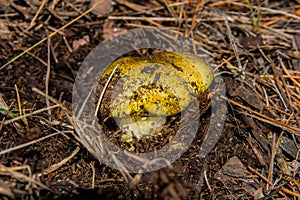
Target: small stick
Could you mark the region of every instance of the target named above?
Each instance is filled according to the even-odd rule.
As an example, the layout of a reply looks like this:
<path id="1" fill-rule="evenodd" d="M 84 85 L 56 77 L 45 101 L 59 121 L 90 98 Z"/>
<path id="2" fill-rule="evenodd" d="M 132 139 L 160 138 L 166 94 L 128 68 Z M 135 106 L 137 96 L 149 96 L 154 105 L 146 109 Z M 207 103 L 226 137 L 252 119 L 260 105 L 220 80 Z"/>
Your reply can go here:
<path id="1" fill-rule="evenodd" d="M 262 155 L 253 143 L 251 138 L 249 137 L 246 138 L 246 139 L 252 149 L 254 154 L 255 154 L 259 161 L 261 165 L 265 166 L 266 164 L 264 160 Z"/>
<path id="2" fill-rule="evenodd" d="M 142 17 L 126 16 L 109 16 L 108 19 L 113 20 L 125 20 L 142 21 L 146 21 L 150 20 L 152 21 L 169 22 L 174 22 L 178 21 L 178 17 Z M 193 19 L 190 18 L 186 19 L 188 22 L 193 21 L 191 20 Z M 197 22 L 200 21 L 198 18 Z"/>
<path id="3" fill-rule="evenodd" d="M 10 120 L 5 121 L 4 124 L 6 125 L 16 121 L 20 119 L 21 119 L 37 114 L 48 110 L 51 109 L 58 107 L 60 107 L 60 105 L 58 104 L 54 105 L 49 107 L 34 111 L 35 112 L 30 113 L 20 116 L 14 118 Z"/>
<path id="4" fill-rule="evenodd" d="M 49 98 L 49 86 L 50 72 L 51 68 L 50 53 L 50 47 L 51 41 L 49 35 L 47 34 L 48 37 L 46 38 L 48 39 L 47 42 L 48 43 L 47 48 L 47 67 L 45 83 L 46 97 L 46 103 L 47 107 L 50 107 L 50 102 L 48 96 Z M 49 108 L 48 112 L 50 118 L 51 115 L 51 110 Z"/>
<path id="5" fill-rule="evenodd" d="M 62 133 L 67 133 L 71 131 L 59 131 L 54 133 L 53 133 L 49 135 L 43 137 L 29 142 L 19 145 L 18 146 L 7 149 L 0 152 L 0 156 L 1 155 L 17 150 L 31 145 L 44 140 L 54 136 Z"/>
<path id="6" fill-rule="evenodd" d="M 248 166 L 248 169 L 253 173 L 257 175 L 261 178 L 267 183 L 270 185 L 273 185 L 273 183 L 267 178 L 261 174 L 256 170 L 250 166 Z M 279 191 L 279 195 L 280 193 L 282 196 L 286 196 L 281 192 L 283 191 Z"/>
<path id="7" fill-rule="evenodd" d="M 48 96 L 48 99 L 53 102 L 55 103 L 63 109 L 63 110 L 68 111 L 68 109 L 62 105 L 59 101 L 54 98 L 50 96 Z M 33 91 L 45 97 L 46 97 L 46 94 L 37 88 L 32 88 L 32 92 Z"/>
<path id="8" fill-rule="evenodd" d="M 56 170 L 66 163 L 71 159 L 79 152 L 80 148 L 80 147 L 77 146 L 75 150 L 73 151 L 71 155 L 65 158 L 61 161 L 57 163 L 52 165 L 44 171 L 43 172 L 38 174 L 37 176 L 40 177 L 40 176 L 48 174 Z"/>
<path id="9" fill-rule="evenodd" d="M 268 176 L 268 180 L 270 180 L 270 182 L 273 182 L 273 176 L 274 160 L 275 156 L 277 152 L 276 139 L 276 135 L 273 131 L 272 136 L 272 141 L 271 152 L 271 156 L 269 165 Z M 267 183 L 266 188 L 267 194 L 269 191 L 269 186 L 273 186 L 268 184 Z"/>
<path id="10" fill-rule="evenodd" d="M 47 190 L 53 192 L 52 190 L 42 183 L 34 179 L 19 172 L 13 170 L 0 163 L 0 172 L 9 173 L 10 175 L 19 179 L 22 179 L 28 182 L 30 182 L 34 183 Z"/>
<path id="11" fill-rule="evenodd" d="M 89 164 L 91 165 L 92 173 L 92 186 L 91 186 L 93 190 L 95 187 L 95 165 L 94 167 L 95 162 L 93 161 Z"/>
<path id="12" fill-rule="evenodd" d="M 27 30 L 25 31 L 29 31 L 35 24 L 35 22 L 38 16 L 48 1 L 49 0 L 44 0 L 40 6 L 38 10 L 32 20 Z"/>
<path id="13" fill-rule="evenodd" d="M 227 32 L 231 46 L 233 50 L 238 64 L 238 68 L 239 70 L 243 70 L 243 69 L 239 56 L 239 52 L 238 52 L 236 43 L 234 39 L 234 37 L 231 31 L 231 29 L 228 22 L 227 17 L 224 13 L 223 15 L 225 24 L 227 31 Z"/>
<path id="14" fill-rule="evenodd" d="M 205 160 L 204 164 L 203 168 L 204 166 L 203 175 L 204 173 L 204 178 L 205 182 L 211 192 L 212 190 L 212 189 L 207 177 L 207 161 Z"/>
<path id="15" fill-rule="evenodd" d="M 284 75 L 281 77 L 285 78 L 296 79 L 300 79 L 300 76 L 292 75 Z M 274 78 L 274 75 L 268 74 L 266 75 L 265 73 L 264 75 L 260 75 L 260 77 L 265 78 Z M 289 72 L 284 70 L 286 74 L 287 73 Z M 297 84 L 299 84 L 298 82 Z"/>

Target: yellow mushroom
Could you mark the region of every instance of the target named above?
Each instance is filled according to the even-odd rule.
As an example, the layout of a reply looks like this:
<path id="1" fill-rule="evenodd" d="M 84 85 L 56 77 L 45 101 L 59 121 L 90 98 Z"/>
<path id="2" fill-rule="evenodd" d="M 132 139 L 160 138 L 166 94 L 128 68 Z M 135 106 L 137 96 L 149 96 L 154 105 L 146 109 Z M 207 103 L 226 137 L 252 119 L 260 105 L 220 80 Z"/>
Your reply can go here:
<path id="1" fill-rule="evenodd" d="M 116 67 L 117 67 L 112 81 L 116 81 L 115 87 L 120 89 L 112 93 L 111 100 L 111 116 L 117 119 L 117 123 L 125 133 L 122 137 L 123 142 L 132 142 L 132 136 L 139 138 L 157 133 L 165 123 L 165 117 L 179 113 L 187 107 L 193 98 L 200 96 L 203 92 L 207 90 L 213 79 L 213 73 L 211 68 L 196 55 L 186 52 L 160 52 L 146 58 L 126 56 L 118 59 L 108 66 L 101 76 L 107 79 Z"/>

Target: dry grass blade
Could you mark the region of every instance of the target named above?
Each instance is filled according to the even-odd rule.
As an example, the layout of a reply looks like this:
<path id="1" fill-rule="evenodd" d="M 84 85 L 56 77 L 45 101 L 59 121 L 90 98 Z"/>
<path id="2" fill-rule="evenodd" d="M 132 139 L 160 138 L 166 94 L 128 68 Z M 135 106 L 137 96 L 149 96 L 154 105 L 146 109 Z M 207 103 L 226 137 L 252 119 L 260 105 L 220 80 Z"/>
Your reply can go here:
<path id="1" fill-rule="evenodd" d="M 107 88 L 113 76 L 119 65 L 116 65 L 116 66 L 111 73 L 107 81 L 104 86 L 103 90 L 102 90 L 98 101 L 97 104 L 94 116 L 97 116 L 97 114 L 99 111 L 100 106 L 106 90 L 107 90 Z M 84 105 L 86 104 L 82 105 L 82 106 L 86 106 Z M 82 108 L 81 109 L 82 111 Z"/>
<path id="2" fill-rule="evenodd" d="M 49 39 L 50 38 L 52 37 L 72 24 L 80 19 L 84 16 L 91 12 L 92 11 L 97 7 L 102 4 L 105 0 L 100 0 L 99 2 L 95 4 L 95 5 L 85 12 L 73 20 L 63 26 L 49 35 Z M 35 44 L 17 56 L 12 59 L 8 62 L 2 66 L 0 67 L 0 71 L 6 67 L 10 64 L 18 59 L 24 55 L 28 52 L 30 51 L 44 42 L 48 39 L 48 37 L 46 37 Z"/>
<path id="3" fill-rule="evenodd" d="M 5 121 L 4 124 L 6 125 L 14 122 L 21 119 L 32 116 L 39 113 L 46 111 L 50 109 L 57 108 L 55 107 L 59 107 L 61 106 L 57 104 L 57 105 L 50 106 L 50 107 L 37 110 L 31 113 L 26 114 L 18 117 L 16 117 L 10 120 Z"/>
<path id="4" fill-rule="evenodd" d="M 59 131 L 43 137 L 35 140 L 33 140 L 29 142 L 19 145 L 18 146 L 7 149 L 0 151 L 0 155 L 6 154 L 19 149 L 24 148 L 31 145 L 44 140 L 55 136 L 59 134 L 65 133 L 69 133 L 71 131 Z"/>
<path id="5" fill-rule="evenodd" d="M 0 163 L 0 174 L 7 173 L 11 175 L 13 177 L 24 180 L 28 182 L 34 183 L 35 184 L 39 186 L 44 189 L 51 191 L 51 189 L 47 187 L 47 186 L 40 182 L 34 179 L 19 172 L 15 171 L 10 168 L 5 166 Z"/>
<path id="6" fill-rule="evenodd" d="M 91 165 L 92 173 L 92 181 L 91 188 L 94 189 L 95 187 L 95 176 L 96 172 L 95 167 L 95 162 L 93 161 L 89 164 Z"/>
<path id="7" fill-rule="evenodd" d="M 68 112 L 70 111 L 59 102 L 59 101 L 52 97 L 47 95 L 47 94 L 37 88 L 32 88 L 32 92 L 33 91 L 47 98 L 54 103 L 58 105 L 55 106 L 60 106 L 64 111 Z"/>
<path id="8" fill-rule="evenodd" d="M 147 21 L 152 20 L 150 21 L 165 22 L 177 22 L 178 20 L 178 18 L 176 17 L 142 17 L 126 16 L 109 16 L 108 19 L 113 20 L 125 20 L 142 21 Z M 188 18 L 186 21 L 189 22 L 193 22 L 193 19 Z M 164 27 L 159 26 L 159 27 L 167 29 L 168 28 Z M 195 21 L 197 22 L 201 21 L 199 20 Z M 153 29 L 153 26 L 152 27 Z"/>
<path id="9" fill-rule="evenodd" d="M 48 98 L 49 96 L 49 85 L 51 69 L 50 52 L 51 40 L 49 36 L 47 38 L 47 67 L 45 83 L 46 100 L 47 107 L 50 107 L 50 103 Z M 48 113 L 50 117 L 51 115 L 51 111 L 49 108 Z"/>
<path id="10" fill-rule="evenodd" d="M 40 176 L 48 174 L 56 170 L 61 167 L 61 166 L 65 164 L 71 159 L 79 152 L 80 148 L 81 147 L 75 147 L 77 148 L 73 151 L 71 155 L 63 159 L 61 162 L 54 164 L 41 173 L 40 173 L 36 176 L 40 177 Z"/>

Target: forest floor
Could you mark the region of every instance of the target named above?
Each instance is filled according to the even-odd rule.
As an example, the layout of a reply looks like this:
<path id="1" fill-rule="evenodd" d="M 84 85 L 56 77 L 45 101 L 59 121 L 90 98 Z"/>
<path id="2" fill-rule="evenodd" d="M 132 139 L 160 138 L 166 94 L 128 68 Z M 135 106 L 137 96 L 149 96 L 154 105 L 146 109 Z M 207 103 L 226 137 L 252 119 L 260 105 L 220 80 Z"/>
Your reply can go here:
<path id="1" fill-rule="evenodd" d="M 162 1 L 148 0 L 144 1 L 126 0 L 106 1 L 91 12 L 85 13 L 99 1 L 84 0 L 44 0 L 4 1 L 0 0 L 0 199 L 100 199 L 171 199 L 296 199 L 300 198 L 300 55 L 300 0 L 266 1 L 237 1 L 233 0 L 211 1 L 178 1 L 170 0 Z M 98 161 L 88 150 L 81 138 L 77 134 L 72 113 L 72 92 L 77 73 L 82 63 L 89 53 L 104 40 L 117 36 L 135 28 L 152 28 L 178 31 L 200 44 L 210 55 L 208 62 L 213 64 L 213 70 L 219 72 L 226 87 L 224 98 L 227 110 L 225 122 L 217 142 L 206 157 L 198 157 L 199 145 L 196 140 L 182 156 L 168 167 L 148 173 L 133 173 L 116 170 Z M 205 128 L 199 128 L 198 135 L 205 134 Z M 30 48 L 28 52 L 10 62 L 14 58 Z M 31 48 L 42 39 L 44 41 Z"/>

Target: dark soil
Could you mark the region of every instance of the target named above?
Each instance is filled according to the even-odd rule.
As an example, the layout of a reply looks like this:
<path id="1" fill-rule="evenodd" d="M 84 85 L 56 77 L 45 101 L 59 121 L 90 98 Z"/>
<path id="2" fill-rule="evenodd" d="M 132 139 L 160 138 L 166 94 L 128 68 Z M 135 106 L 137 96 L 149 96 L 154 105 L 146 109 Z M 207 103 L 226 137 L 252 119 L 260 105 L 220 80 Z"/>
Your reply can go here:
<path id="1" fill-rule="evenodd" d="M 250 1 L 249 4 L 230 1 L 183 2 L 179 5 L 171 6 L 177 1 L 122 1 L 116 0 L 111 9 L 102 7 L 107 14 L 99 17 L 96 13 L 90 13 L 85 16 L 0 70 L 0 199 L 204 199 L 295 199 L 300 197 L 299 169 L 300 115 L 300 1 Z M 72 116 L 72 91 L 77 72 L 82 62 L 92 49 L 106 39 L 135 27 L 161 27 L 173 30 L 177 30 L 199 42 L 212 55 L 208 62 L 215 62 L 214 70 L 221 73 L 226 86 L 226 104 L 227 114 L 221 136 L 217 143 L 207 156 L 201 157 L 198 153 L 203 142 L 207 137 L 207 124 L 212 116 L 209 110 L 201 114 L 201 126 L 194 141 L 183 155 L 168 167 L 154 172 L 140 174 L 126 173 L 113 169 L 98 161 L 86 148 L 76 133 Z M 27 0 L 23 1 L 0 1 L 0 67 L 21 53 L 80 15 L 89 9 L 90 1 L 42 1 Z M 154 140 L 142 147 L 136 146 L 136 150 L 143 151 L 159 147 Z M 45 97 L 48 64 L 50 68 L 49 76 L 49 98 Z M 20 115 L 20 106 L 23 114 L 33 114 L 14 122 L 10 121 Z M 57 104 L 61 105 L 38 113 L 34 112 Z M 51 136 L 41 141 L 37 140 L 46 136 Z M 176 123 L 171 132 L 176 132 Z M 129 16 L 136 17 L 135 20 L 127 18 Z M 23 147 L 28 141 L 33 143 Z M 15 150 L 11 147 L 21 147 Z"/>

